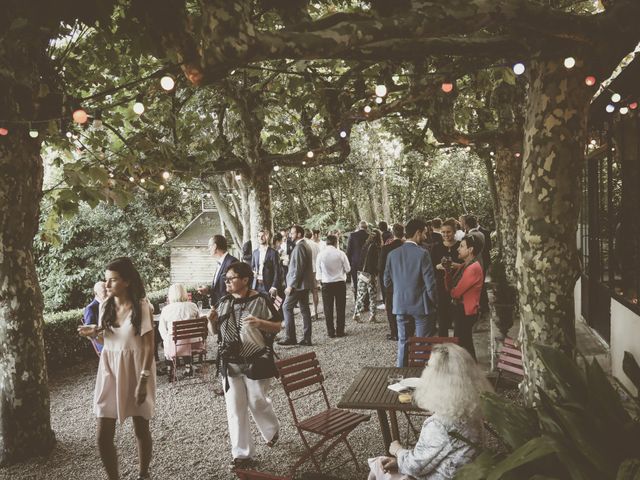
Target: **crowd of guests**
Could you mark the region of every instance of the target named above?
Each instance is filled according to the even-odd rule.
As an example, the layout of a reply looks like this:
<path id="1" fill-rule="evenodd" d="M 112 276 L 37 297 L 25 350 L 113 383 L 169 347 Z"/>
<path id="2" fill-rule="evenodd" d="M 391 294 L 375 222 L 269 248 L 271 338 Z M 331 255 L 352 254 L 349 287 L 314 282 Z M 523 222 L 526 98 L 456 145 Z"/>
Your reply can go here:
<path id="1" fill-rule="evenodd" d="M 388 450 L 394 456 L 370 459 L 371 479 L 413 477 L 417 479 L 452 478 L 457 468 L 471 459 L 475 450 L 468 444 L 447 435 L 453 428 L 474 442 L 480 441 L 481 421 L 478 405 L 479 394 L 488 388 L 475 362 L 472 331 L 482 305 L 484 280 L 489 261 L 490 237 L 470 214 L 459 219 L 410 220 L 406 225 L 394 224 L 390 232 L 385 221 L 371 230 L 365 221 L 349 236 L 345 253 L 341 248 L 339 232 L 327 234 L 323 242 L 319 233 L 296 225 L 273 236 L 265 230 L 258 233 L 258 249 L 245 248 L 241 260 L 230 254 L 225 236 L 213 235 L 208 246 L 217 266 L 211 285 L 199 290 L 210 297 L 209 327 L 218 340 L 218 366 L 225 399 L 234 468 L 249 466 L 256 450 L 248 416 L 249 412 L 266 444 L 272 448 L 279 439 L 279 423 L 268 394 L 271 380 L 276 374 L 273 343 L 285 346 L 312 346 L 312 317 L 318 318 L 319 300 L 321 296 L 328 337 L 345 337 L 347 281 L 351 280 L 355 302 L 352 321 L 375 321 L 379 292 L 383 300 L 389 326 L 387 338 L 398 342 L 396 366 L 407 366 L 407 339 L 412 336 L 450 336 L 451 327 L 461 346 L 448 343 L 435 348 L 416 394 L 417 404 L 433 413 L 426 421 L 415 449 L 405 449 L 395 441 Z M 143 283 L 131 260 L 123 256 L 108 264 L 105 273 L 106 282 L 95 286 L 95 299 L 87 308 L 79 333 L 102 345 L 94 398 L 99 452 L 109 479 L 119 479 L 117 456 L 113 440 L 116 422 L 132 416 L 138 449 L 140 480 L 149 478 L 152 442 L 148 424 L 155 407 L 155 376 L 152 307 L 146 298 Z M 175 346 L 170 337 L 174 321 L 199 317 L 200 309 L 188 299 L 184 285 L 171 285 L 168 294 L 169 303 L 161 312 L 158 330 L 162 338 L 166 360 L 184 356 L 190 371 L 189 345 Z M 294 308 L 298 306 L 303 322 L 302 338 L 298 341 Z"/>

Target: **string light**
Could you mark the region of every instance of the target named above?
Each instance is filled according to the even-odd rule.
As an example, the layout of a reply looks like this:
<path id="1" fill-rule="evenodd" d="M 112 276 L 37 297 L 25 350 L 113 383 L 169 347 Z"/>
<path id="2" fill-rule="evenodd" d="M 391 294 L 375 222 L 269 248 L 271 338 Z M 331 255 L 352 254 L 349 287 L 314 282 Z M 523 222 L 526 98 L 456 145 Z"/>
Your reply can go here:
<path id="1" fill-rule="evenodd" d="M 303 167 L 304 166 L 306 165 L 306 161 L 303 160 L 302 163 Z"/>
<path id="2" fill-rule="evenodd" d="M 386 86 L 382 84 L 378 84 L 375 88 L 375 92 L 376 96 L 380 97 L 384 97 L 387 93 L 387 88 Z"/>
<path id="3" fill-rule="evenodd" d="M 620 102 L 621 98 L 621 95 L 618 93 L 613 93 L 611 97 L 611 101 L 614 103 L 616 103 Z"/>
<path id="4" fill-rule="evenodd" d="M 375 102 L 377 104 L 382 104 L 383 102 L 383 98 L 381 97 L 376 97 Z"/>
<path id="5" fill-rule="evenodd" d="M 274 165 L 273 168 L 273 170 L 277 172 L 278 171 L 280 170 L 280 166 L 278 165 Z"/>
<path id="6" fill-rule="evenodd" d="M 144 184 L 145 183 L 145 179 L 143 178 L 141 178 L 140 181 L 141 184 Z"/>
<path id="7" fill-rule="evenodd" d="M 406 172 L 407 171 L 407 167 L 405 166 L 403 166 L 402 169 L 403 172 Z"/>
<path id="8" fill-rule="evenodd" d="M 170 172 L 166 171 L 164 171 L 162 175 L 162 177 L 166 180 L 168 180 L 169 179 L 171 175 Z"/>
<path id="9" fill-rule="evenodd" d="M 520 152 L 516 152 L 515 155 L 516 158 L 519 158 L 521 156 Z"/>
<path id="10" fill-rule="evenodd" d="M 596 77 L 591 75 L 585 78 L 585 84 L 588 86 L 594 86 L 596 83 Z"/>
<path id="11" fill-rule="evenodd" d="M 269 189 L 272 189 L 273 187 L 273 185 L 271 184 L 269 184 Z"/>
<path id="12" fill-rule="evenodd" d="M 68 139 L 71 139 L 72 135 L 73 134 L 69 131 L 67 131 L 66 134 L 65 134 Z"/>
<path id="13" fill-rule="evenodd" d="M 87 113 L 82 107 L 75 108 L 72 114 L 73 121 L 79 124 L 83 124 L 87 122 L 88 118 L 88 114 Z"/>
<path id="14" fill-rule="evenodd" d="M 564 64 L 565 68 L 570 69 L 571 69 L 576 65 L 576 61 L 575 58 L 571 57 L 566 57 L 564 60 Z"/>
<path id="15" fill-rule="evenodd" d="M 595 146 L 597 145 L 597 141 L 596 139 L 592 139 L 590 142 L 591 145 Z"/>
<path id="16" fill-rule="evenodd" d="M 340 131 L 339 136 L 344 139 L 345 138 L 347 137 L 347 132 L 345 130 L 341 130 L 343 131 Z"/>
<path id="17" fill-rule="evenodd" d="M 613 113 L 615 110 L 615 106 L 611 104 L 608 104 L 605 108 L 606 112 L 611 113 Z"/>
<path id="18" fill-rule="evenodd" d="M 362 176 L 364 172 L 362 170 L 358 170 L 358 175 L 361 176 Z"/>
<path id="19" fill-rule="evenodd" d="M 37 129 L 30 127 L 29 132 L 29 136 L 34 139 L 38 137 L 39 133 Z"/>
<path id="20" fill-rule="evenodd" d="M 145 106 L 142 102 L 142 95 L 138 95 L 135 102 L 132 107 L 134 112 L 135 113 L 139 115 L 143 114 L 145 110 Z"/>
<path id="21" fill-rule="evenodd" d="M 314 157 L 314 152 L 312 151 L 308 151 L 306 155 L 308 159 L 309 157 L 310 159 Z"/>
<path id="22" fill-rule="evenodd" d="M 629 111 L 628 107 L 621 107 L 619 110 L 620 114 L 625 115 L 629 112 Z"/>
<path id="23" fill-rule="evenodd" d="M 638 102 L 632 102 L 629 106 L 630 109 L 633 110 L 637 109 L 638 107 Z"/>
<path id="24" fill-rule="evenodd" d="M 175 86 L 175 81 L 172 76 L 168 75 L 166 75 L 161 78 L 160 83 L 161 87 L 166 91 L 172 91 Z"/>
<path id="25" fill-rule="evenodd" d="M 8 135 L 9 132 L 7 128 L 1 127 L 0 128 L 0 136 L 4 136 Z"/>
<path id="26" fill-rule="evenodd" d="M 242 179 L 242 175 L 240 174 L 236 174 L 235 176 L 235 180 L 238 181 L 240 181 Z"/>
<path id="27" fill-rule="evenodd" d="M 364 107 L 364 112 L 367 114 L 371 112 L 372 110 L 371 106 L 368 105 Z"/>
<path id="28" fill-rule="evenodd" d="M 519 62 L 513 65 L 513 71 L 515 74 L 516 75 L 522 75 L 525 71 L 525 66 L 523 63 Z"/>
<path id="29" fill-rule="evenodd" d="M 161 191 L 165 189 L 165 185 L 161 185 L 163 184 L 159 185 L 159 190 L 161 190 Z"/>
<path id="30" fill-rule="evenodd" d="M 111 172 L 110 171 L 109 176 L 110 178 L 114 178 L 114 174 Z"/>
<path id="31" fill-rule="evenodd" d="M 441 86 L 441 88 L 444 93 L 448 93 L 452 92 L 454 87 L 452 82 L 443 82 Z"/>
<path id="32" fill-rule="evenodd" d="M 428 161 L 424 161 L 424 166 L 427 167 L 429 166 L 429 162 Z"/>
<path id="33" fill-rule="evenodd" d="M 129 181 L 133 183 L 134 181 L 135 183 L 135 178 L 131 176 L 130 178 L 129 176 Z"/>
<path id="34" fill-rule="evenodd" d="M 489 155 L 493 157 L 495 154 L 492 150 L 489 154 L 491 154 Z"/>

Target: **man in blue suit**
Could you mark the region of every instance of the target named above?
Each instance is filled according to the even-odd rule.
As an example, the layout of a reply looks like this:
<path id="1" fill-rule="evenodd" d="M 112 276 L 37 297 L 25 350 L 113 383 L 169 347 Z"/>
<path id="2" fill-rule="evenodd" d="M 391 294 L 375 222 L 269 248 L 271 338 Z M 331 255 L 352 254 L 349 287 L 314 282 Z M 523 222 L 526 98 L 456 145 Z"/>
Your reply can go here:
<path id="1" fill-rule="evenodd" d="M 270 231 L 263 229 L 258 233 L 259 247 L 253 251 L 251 261 L 251 266 L 254 276 L 253 289 L 269 294 L 273 297 L 275 297 L 279 288 L 281 288 L 282 282 L 282 271 L 280 263 L 280 257 L 277 251 L 270 247 Z"/>
<path id="2" fill-rule="evenodd" d="M 210 287 L 202 287 L 197 290 L 203 294 L 209 294 L 211 307 L 215 306 L 223 296 L 227 294 L 225 282 L 225 277 L 228 269 L 231 264 L 239 260 L 228 253 L 228 244 L 226 238 L 222 235 L 214 235 L 209 241 L 209 248 L 211 255 L 217 260 L 217 269 Z"/>
<path id="3" fill-rule="evenodd" d="M 104 281 L 99 281 L 94 286 L 94 298 L 91 303 L 86 306 L 83 312 L 83 321 L 84 325 L 98 325 L 99 317 L 99 305 L 107 298 L 106 285 Z M 97 353 L 102 352 L 103 344 L 95 341 L 94 339 L 90 339 L 97 349 Z"/>
<path id="4" fill-rule="evenodd" d="M 435 275 L 429 252 L 419 246 L 426 238 L 426 222 L 420 219 L 413 219 L 405 226 L 406 240 L 403 245 L 390 252 L 387 258 L 384 276 L 384 284 L 386 288 L 393 288 L 393 314 L 397 317 L 398 335 L 398 345 L 397 366 L 402 367 L 407 365 L 408 354 L 406 346 L 408 338 L 413 335 L 421 337 L 435 336 L 436 332 L 435 312 L 436 308 L 436 292 Z"/>

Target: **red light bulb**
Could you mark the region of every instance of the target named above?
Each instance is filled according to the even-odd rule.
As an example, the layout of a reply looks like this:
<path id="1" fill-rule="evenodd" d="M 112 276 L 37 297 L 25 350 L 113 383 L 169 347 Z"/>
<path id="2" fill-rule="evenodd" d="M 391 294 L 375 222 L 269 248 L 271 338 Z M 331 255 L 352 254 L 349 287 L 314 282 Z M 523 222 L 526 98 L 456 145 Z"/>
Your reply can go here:
<path id="1" fill-rule="evenodd" d="M 83 109 L 82 108 L 78 108 L 73 111 L 72 115 L 74 122 L 75 122 L 79 124 L 83 124 L 87 122 L 88 118 L 87 112 Z"/>
<path id="2" fill-rule="evenodd" d="M 588 86 L 594 86 L 596 83 L 596 77 L 590 75 L 585 78 L 585 84 Z"/>
<path id="3" fill-rule="evenodd" d="M 0 130 L 0 136 L 4 136 L 8 135 L 8 129 L 7 129 L 3 127 L 1 127 Z"/>
<path id="4" fill-rule="evenodd" d="M 638 102 L 631 102 L 633 103 L 629 104 L 629 107 L 632 111 L 633 110 L 637 109 L 638 105 Z"/>
<path id="5" fill-rule="evenodd" d="M 449 82 L 444 82 L 441 87 L 442 91 L 446 93 L 450 93 L 453 89 L 453 84 Z"/>

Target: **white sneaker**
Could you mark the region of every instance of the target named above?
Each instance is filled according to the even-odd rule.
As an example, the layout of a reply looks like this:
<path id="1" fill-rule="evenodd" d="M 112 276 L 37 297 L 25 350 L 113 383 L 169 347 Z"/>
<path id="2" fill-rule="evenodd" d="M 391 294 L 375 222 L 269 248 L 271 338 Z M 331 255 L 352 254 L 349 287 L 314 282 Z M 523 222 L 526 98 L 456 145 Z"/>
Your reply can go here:
<path id="1" fill-rule="evenodd" d="M 385 310 L 386 308 L 385 304 L 383 303 L 384 304 L 379 304 L 376 308 L 379 310 Z"/>

